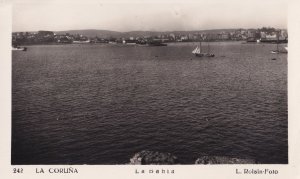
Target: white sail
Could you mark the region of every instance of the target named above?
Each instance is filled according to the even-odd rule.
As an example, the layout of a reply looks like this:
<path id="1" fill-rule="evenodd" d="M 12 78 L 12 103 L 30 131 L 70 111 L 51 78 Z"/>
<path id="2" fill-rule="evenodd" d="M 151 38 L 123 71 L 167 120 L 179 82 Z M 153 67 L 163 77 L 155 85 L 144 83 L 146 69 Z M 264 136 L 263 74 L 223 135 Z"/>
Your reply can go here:
<path id="1" fill-rule="evenodd" d="M 200 47 L 198 46 L 191 52 L 194 54 L 200 54 L 201 52 Z"/>
<path id="2" fill-rule="evenodd" d="M 191 52 L 194 54 L 196 53 L 198 46 Z"/>

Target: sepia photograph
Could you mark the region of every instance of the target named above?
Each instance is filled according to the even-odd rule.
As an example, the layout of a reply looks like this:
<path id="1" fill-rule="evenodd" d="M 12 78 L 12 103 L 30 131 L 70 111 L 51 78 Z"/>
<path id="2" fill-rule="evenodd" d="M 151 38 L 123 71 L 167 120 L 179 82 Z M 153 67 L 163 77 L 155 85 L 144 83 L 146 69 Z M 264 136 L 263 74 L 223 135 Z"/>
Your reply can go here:
<path id="1" fill-rule="evenodd" d="M 14 3 L 12 7 L 11 64 L 11 165 L 178 165 L 289 164 L 288 115 L 288 56 L 289 52 L 288 5 L 287 0 L 247 0 L 243 1 L 233 0 L 220 1 L 216 0 L 180 1 L 160 3 L 156 1 L 140 2 L 136 1 L 120 2 L 96 1 L 84 2 L 27 0 Z"/>

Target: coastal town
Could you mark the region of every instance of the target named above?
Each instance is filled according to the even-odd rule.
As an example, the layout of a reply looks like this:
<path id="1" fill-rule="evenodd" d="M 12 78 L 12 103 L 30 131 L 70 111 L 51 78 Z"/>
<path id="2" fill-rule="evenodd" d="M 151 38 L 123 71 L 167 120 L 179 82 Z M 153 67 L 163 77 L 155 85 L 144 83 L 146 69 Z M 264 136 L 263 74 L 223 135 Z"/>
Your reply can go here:
<path id="1" fill-rule="evenodd" d="M 145 31 L 141 36 L 141 33 L 129 33 L 120 33 L 116 36 L 110 35 L 98 35 L 95 33 L 94 35 L 78 34 L 79 33 L 74 34 L 66 32 L 66 33 L 50 31 L 24 32 L 12 32 L 12 45 L 16 46 L 21 45 L 46 44 L 55 44 L 88 43 L 128 44 L 153 45 L 162 45 L 163 43 L 176 42 L 187 42 L 210 41 L 244 41 L 251 42 L 274 43 L 287 43 L 288 39 L 288 34 L 286 29 L 277 29 L 270 27 L 264 27 L 257 29 L 238 29 L 218 30 L 196 31 L 187 31 L 165 32 L 158 32 L 152 33 L 153 35 L 149 35 Z"/>

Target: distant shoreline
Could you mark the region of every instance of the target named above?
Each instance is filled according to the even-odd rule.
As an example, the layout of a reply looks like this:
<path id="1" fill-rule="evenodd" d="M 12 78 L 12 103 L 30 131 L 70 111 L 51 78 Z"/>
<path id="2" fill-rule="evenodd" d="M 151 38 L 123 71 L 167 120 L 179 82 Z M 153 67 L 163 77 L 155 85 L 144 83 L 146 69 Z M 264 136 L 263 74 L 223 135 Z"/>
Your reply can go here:
<path id="1" fill-rule="evenodd" d="M 48 46 L 57 45 L 73 45 L 77 46 L 82 45 L 95 45 L 112 46 L 139 46 L 148 47 L 148 45 L 146 44 L 132 44 L 114 43 L 116 44 L 108 43 L 30 43 L 26 44 L 20 44 L 19 46 L 44 46 L 50 45 Z M 227 40 L 229 41 L 211 41 L 208 43 L 221 43 L 219 42 L 226 43 L 230 43 L 234 42 L 238 43 L 239 42 L 242 44 L 276 44 L 273 42 L 261 42 L 259 43 L 255 42 L 239 41 L 231 40 Z M 192 42 L 163 42 L 166 44 L 176 44 L 193 43 L 199 43 L 199 41 L 194 41 Z M 286 43 L 279 43 L 282 44 L 288 44 L 288 42 Z M 207 43 L 207 41 L 202 42 L 205 43 Z M 156 47 L 160 47 L 162 46 L 158 46 Z"/>

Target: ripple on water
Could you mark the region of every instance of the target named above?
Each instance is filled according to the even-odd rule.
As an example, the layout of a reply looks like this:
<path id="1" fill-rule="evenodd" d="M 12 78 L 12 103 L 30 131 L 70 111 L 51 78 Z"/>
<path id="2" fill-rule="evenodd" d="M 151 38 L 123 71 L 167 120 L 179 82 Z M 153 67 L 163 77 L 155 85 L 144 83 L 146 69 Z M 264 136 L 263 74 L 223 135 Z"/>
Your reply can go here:
<path id="1" fill-rule="evenodd" d="M 110 164 L 127 163 L 133 154 L 142 150 L 154 150 L 173 153 L 181 159 L 183 163 L 193 163 L 199 154 L 235 156 L 254 158 L 263 163 L 288 163 L 287 132 L 287 58 L 283 54 L 278 61 L 271 61 L 269 52 L 273 47 L 267 44 L 263 46 L 256 44 L 244 46 L 238 43 L 212 43 L 212 47 L 216 52 L 216 58 L 208 59 L 197 59 L 190 55 L 193 44 L 172 44 L 166 47 L 141 47 L 92 45 L 80 46 L 69 45 L 31 46 L 26 53 L 13 52 L 12 73 L 12 164 Z M 256 51 L 249 54 L 249 49 Z"/>

